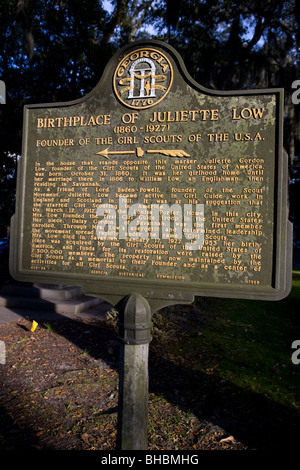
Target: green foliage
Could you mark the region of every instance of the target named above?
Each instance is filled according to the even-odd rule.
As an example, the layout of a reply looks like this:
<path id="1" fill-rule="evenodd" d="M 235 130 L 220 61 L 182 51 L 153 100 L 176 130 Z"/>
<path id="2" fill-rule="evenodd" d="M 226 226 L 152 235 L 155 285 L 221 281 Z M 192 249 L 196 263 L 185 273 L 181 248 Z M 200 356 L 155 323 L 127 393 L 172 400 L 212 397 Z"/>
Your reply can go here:
<path id="1" fill-rule="evenodd" d="M 292 342 L 300 337 L 299 307 L 300 289 L 300 272 L 293 272 L 293 287 L 289 296 L 284 300 L 277 302 L 255 301 L 232 299 L 215 300 L 212 305 L 202 311 L 203 319 L 203 326 L 198 334 L 189 333 L 181 336 L 181 341 L 171 345 L 169 354 L 184 357 L 186 362 L 190 363 L 195 373 L 200 373 L 217 378 L 238 388 L 268 398 L 274 402 L 295 410 L 300 410 L 300 403 L 298 391 L 300 386 L 300 377 L 299 366 L 292 363 L 291 357 L 293 352 L 291 348 Z M 204 299 L 199 299 L 199 310 Z"/>
<path id="2" fill-rule="evenodd" d="M 52 331 L 53 329 L 53 328 L 50 322 L 44 322 L 44 326 L 48 331 Z"/>

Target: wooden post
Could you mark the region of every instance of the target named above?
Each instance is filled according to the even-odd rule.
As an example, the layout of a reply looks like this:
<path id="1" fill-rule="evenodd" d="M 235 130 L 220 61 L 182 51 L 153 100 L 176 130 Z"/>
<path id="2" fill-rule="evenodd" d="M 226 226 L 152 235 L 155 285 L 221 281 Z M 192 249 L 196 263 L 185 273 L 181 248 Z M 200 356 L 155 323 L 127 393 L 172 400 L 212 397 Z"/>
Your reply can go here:
<path id="1" fill-rule="evenodd" d="M 149 344 L 152 338 L 151 333 L 152 322 L 151 321 L 151 309 L 146 299 L 139 294 L 133 294 L 119 301 L 116 307 L 120 314 L 119 329 L 121 345 L 120 356 L 119 387 L 118 423 L 117 436 L 117 450 L 147 450 L 148 407 L 148 362 Z"/>

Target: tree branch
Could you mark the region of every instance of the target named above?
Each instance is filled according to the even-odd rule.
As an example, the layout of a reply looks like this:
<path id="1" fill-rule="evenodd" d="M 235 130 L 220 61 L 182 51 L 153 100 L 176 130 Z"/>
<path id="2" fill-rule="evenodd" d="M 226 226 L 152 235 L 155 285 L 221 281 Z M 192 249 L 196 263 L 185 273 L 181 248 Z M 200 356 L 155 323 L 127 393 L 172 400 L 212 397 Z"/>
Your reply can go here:
<path id="1" fill-rule="evenodd" d="M 117 0 L 117 3 L 110 20 L 107 24 L 107 25 L 104 31 L 103 30 L 103 35 L 100 43 L 100 47 L 107 45 L 113 34 L 115 30 L 116 26 L 120 24 L 122 20 L 126 15 L 126 13 L 128 9 L 129 0 Z"/>

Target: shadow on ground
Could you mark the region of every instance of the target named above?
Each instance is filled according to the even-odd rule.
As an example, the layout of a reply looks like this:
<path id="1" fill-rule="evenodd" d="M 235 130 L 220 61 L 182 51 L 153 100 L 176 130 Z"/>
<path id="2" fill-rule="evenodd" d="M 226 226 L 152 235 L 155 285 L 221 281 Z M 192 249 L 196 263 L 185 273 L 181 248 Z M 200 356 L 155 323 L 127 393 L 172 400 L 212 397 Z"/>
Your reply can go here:
<path id="1" fill-rule="evenodd" d="M 172 361 L 162 357 L 155 349 L 155 336 L 150 346 L 149 373 L 149 393 L 164 397 L 169 402 L 192 415 L 203 423 L 203 427 L 212 426 L 224 429 L 226 435 L 232 435 L 248 449 L 267 450 L 287 450 L 297 445 L 299 440 L 297 430 L 300 426 L 300 417 L 293 410 L 273 402 L 266 397 L 248 390 L 242 389 L 229 382 L 225 382 L 216 376 L 210 376 L 194 371 L 184 360 Z M 63 336 L 71 344 L 83 351 L 88 351 L 89 356 L 92 360 L 118 371 L 118 358 L 119 344 L 116 338 L 117 333 L 103 323 L 89 323 L 88 328 L 90 334 L 86 334 L 87 324 L 78 320 L 64 319 L 65 320 L 51 322 L 52 333 Z M 22 434 L 17 423 L 3 408 L 2 413 L 2 428 L 0 433 L 6 442 L 11 443 L 13 448 L 18 441 L 18 448 L 38 446 L 38 438 L 28 430 L 28 435 Z M 89 368 L 89 360 L 82 367 Z M 112 406 L 112 413 L 117 410 Z M 63 361 L 63 350 L 60 357 Z M 41 369 L 41 381 L 43 372 Z"/>
<path id="2" fill-rule="evenodd" d="M 157 347 L 157 340 L 154 334 L 153 341 L 150 345 L 149 370 L 149 393 L 164 397 L 168 402 L 191 414 L 202 423 L 204 427 L 210 426 L 223 429 L 226 435 L 232 436 L 243 444 L 246 449 L 281 451 L 297 448 L 299 441 L 300 416 L 291 408 L 283 406 L 258 393 L 238 387 L 229 381 L 225 381 L 216 375 L 207 375 L 195 370 L 183 357 L 170 360 L 163 356 L 160 352 L 164 346 Z M 87 328 L 87 322 L 61 317 L 57 315 L 51 323 L 52 333 L 67 339 L 70 345 L 74 345 L 82 351 L 87 351 L 92 361 L 96 361 L 103 366 L 118 371 L 118 365 L 119 344 L 117 340 L 117 329 L 107 325 L 106 321 L 92 322 L 88 324 L 89 334 L 86 334 Z M 1 414 L 1 429 L 0 433 L 9 447 L 21 449 L 38 447 L 39 440 L 36 434 L 19 427 L 18 423 L 6 408 L 4 398 Z M 191 309 L 191 315 L 195 315 L 195 305 L 184 307 L 188 313 Z M 116 409 L 113 405 L 111 409 L 107 408 L 106 413 L 115 413 Z M 88 360 L 83 363 L 83 367 L 88 369 L 91 364 Z M 58 361 L 63 360 L 64 352 L 57 356 Z M 41 370 L 40 379 L 42 382 L 45 371 Z M 2 399 L 5 392 L 6 382 L 2 391 Z M 201 325 L 201 307 L 198 315 Z M 43 449 L 50 450 L 44 445 Z"/>

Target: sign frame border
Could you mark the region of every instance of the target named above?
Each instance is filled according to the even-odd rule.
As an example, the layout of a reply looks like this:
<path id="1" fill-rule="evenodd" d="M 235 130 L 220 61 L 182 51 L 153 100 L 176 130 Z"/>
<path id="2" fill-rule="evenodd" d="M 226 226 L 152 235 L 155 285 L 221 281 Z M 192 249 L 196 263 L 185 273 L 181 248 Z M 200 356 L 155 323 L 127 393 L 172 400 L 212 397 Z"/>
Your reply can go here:
<path id="1" fill-rule="evenodd" d="M 288 157 L 283 148 L 283 126 L 284 92 L 283 88 L 240 90 L 232 90 L 228 91 L 207 89 L 198 83 L 190 76 L 180 55 L 172 46 L 157 40 L 140 40 L 125 46 L 115 53 L 106 66 L 102 76 L 96 87 L 83 97 L 72 101 L 62 102 L 25 105 L 23 117 L 22 156 L 18 164 L 16 205 L 16 209 L 11 221 L 10 266 L 10 273 L 16 280 L 26 282 L 41 282 L 41 277 L 45 283 L 80 285 L 85 294 L 100 297 L 114 305 L 119 302 L 121 298 L 133 292 L 143 295 L 148 301 L 152 309 L 161 308 L 168 305 L 193 302 L 195 296 L 200 296 L 263 300 L 280 300 L 288 295 L 291 289 L 292 279 L 292 225 L 288 218 Z M 24 196 L 26 176 L 26 161 L 28 157 L 27 139 L 28 135 L 28 116 L 31 109 L 62 107 L 72 106 L 83 102 L 94 95 L 101 88 L 102 83 L 130 49 L 136 48 L 141 46 L 156 46 L 171 55 L 184 79 L 195 89 L 202 93 L 222 97 L 253 95 L 275 95 L 277 112 L 276 121 L 276 134 L 277 138 L 274 187 L 276 196 L 274 200 L 273 287 L 261 287 L 256 285 L 236 284 L 221 285 L 201 283 L 196 286 L 192 283 L 184 285 L 178 281 L 160 280 L 128 279 L 106 276 L 95 279 L 96 275 L 80 275 L 76 273 L 63 273 L 37 272 L 21 269 L 22 252 L 27 248 L 23 246 L 24 220 Z M 116 282 L 119 286 L 116 294 Z"/>

